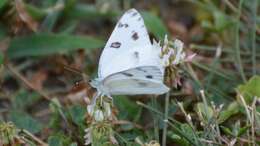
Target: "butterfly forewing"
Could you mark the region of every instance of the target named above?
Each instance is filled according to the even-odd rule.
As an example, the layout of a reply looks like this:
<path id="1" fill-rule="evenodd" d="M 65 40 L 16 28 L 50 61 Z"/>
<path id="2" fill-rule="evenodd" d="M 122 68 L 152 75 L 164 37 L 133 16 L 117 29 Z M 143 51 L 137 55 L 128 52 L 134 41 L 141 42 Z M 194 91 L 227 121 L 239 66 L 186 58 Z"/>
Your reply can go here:
<path id="1" fill-rule="evenodd" d="M 138 60 L 139 54 L 136 50 L 143 52 L 150 52 L 146 49 L 151 49 L 152 47 L 147 30 L 146 30 L 142 16 L 134 9 L 130 9 L 121 17 L 111 35 L 101 55 L 99 63 L 99 67 L 98 72 L 99 78 L 104 78 L 114 73 L 129 69 L 138 66 L 140 66 Z"/>

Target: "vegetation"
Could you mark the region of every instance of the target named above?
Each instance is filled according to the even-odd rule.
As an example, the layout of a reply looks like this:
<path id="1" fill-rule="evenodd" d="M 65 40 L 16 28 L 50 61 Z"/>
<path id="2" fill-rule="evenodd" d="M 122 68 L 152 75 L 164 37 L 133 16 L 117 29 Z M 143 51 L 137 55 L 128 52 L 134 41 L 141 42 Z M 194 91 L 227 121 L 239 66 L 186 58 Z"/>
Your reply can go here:
<path id="1" fill-rule="evenodd" d="M 0 0 L 0 145 L 8 146 L 12 145 L 18 146 L 23 145 L 34 146 L 39 145 L 48 146 L 79 146 L 91 143 L 95 146 L 108 146 L 112 145 L 129 146 L 169 146 L 180 145 L 187 146 L 192 145 L 199 146 L 210 145 L 214 146 L 223 145 L 246 145 L 253 146 L 260 145 L 260 70 L 260 20 L 258 8 L 259 0 L 194 0 L 172 1 L 100 0 Z M 166 78 L 166 83 L 171 86 L 171 92 L 161 96 L 115 96 L 112 101 L 107 98 L 98 100 L 93 112 L 88 106 L 94 93 L 87 80 L 96 76 L 98 60 L 102 49 L 120 15 L 128 9 L 133 7 L 140 11 L 152 38 L 163 41 L 167 33 L 169 40 L 178 39 L 184 41 L 184 49 L 187 54 L 197 53 L 192 61 L 168 68 Z M 176 85 L 177 79 L 181 83 Z"/>

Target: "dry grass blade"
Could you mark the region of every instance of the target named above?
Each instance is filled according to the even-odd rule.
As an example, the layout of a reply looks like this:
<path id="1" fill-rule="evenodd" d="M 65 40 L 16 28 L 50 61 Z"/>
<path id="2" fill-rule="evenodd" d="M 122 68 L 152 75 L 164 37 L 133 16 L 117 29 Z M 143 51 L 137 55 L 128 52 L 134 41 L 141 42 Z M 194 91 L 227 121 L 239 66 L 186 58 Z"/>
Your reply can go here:
<path id="1" fill-rule="evenodd" d="M 36 32 L 38 27 L 38 23 L 29 15 L 25 8 L 25 6 L 22 0 L 15 0 L 15 6 L 18 14 L 21 19 L 28 27 L 30 29 L 35 32 Z"/>
<path id="2" fill-rule="evenodd" d="M 9 71 L 13 73 L 16 77 L 24 83 L 30 88 L 36 91 L 37 92 L 43 97 L 47 100 L 50 100 L 50 98 L 47 94 L 40 90 L 34 87 L 31 82 L 30 82 L 25 78 L 27 77 L 25 77 L 21 74 L 10 64 L 6 63 L 5 65 Z"/>

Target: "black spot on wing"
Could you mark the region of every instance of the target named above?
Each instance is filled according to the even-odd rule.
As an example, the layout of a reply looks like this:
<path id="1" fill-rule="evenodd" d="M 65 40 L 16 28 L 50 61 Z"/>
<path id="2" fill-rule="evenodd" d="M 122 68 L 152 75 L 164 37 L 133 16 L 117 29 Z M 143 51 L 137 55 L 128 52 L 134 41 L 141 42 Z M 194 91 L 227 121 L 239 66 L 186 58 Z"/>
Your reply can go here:
<path id="1" fill-rule="evenodd" d="M 126 76 L 131 77 L 134 75 L 129 73 L 123 72 L 121 73 Z"/>
<path id="2" fill-rule="evenodd" d="M 121 44 L 120 42 L 114 42 L 109 46 L 112 48 L 120 48 Z"/>
<path id="3" fill-rule="evenodd" d="M 138 12 L 135 12 L 130 16 L 134 17 L 138 15 Z"/>
<path id="4" fill-rule="evenodd" d="M 122 27 L 126 28 L 130 25 L 127 24 L 124 24 L 120 22 L 118 24 L 118 28 L 122 28 Z"/>
<path id="5" fill-rule="evenodd" d="M 137 58 L 139 58 L 139 54 L 136 50 L 134 53 L 135 58 L 139 59 Z"/>
<path id="6" fill-rule="evenodd" d="M 153 76 L 151 75 L 146 75 L 145 77 L 149 79 L 153 79 Z"/>
<path id="7" fill-rule="evenodd" d="M 139 86 L 147 86 L 147 83 L 143 82 L 137 82 Z"/>
<path id="8" fill-rule="evenodd" d="M 136 41 L 138 39 L 139 39 L 138 33 L 136 32 L 134 32 L 132 36 L 132 39 Z"/>
<path id="9" fill-rule="evenodd" d="M 137 68 L 138 71 L 141 71 L 145 73 L 148 72 L 146 70 L 141 68 Z"/>
<path id="10" fill-rule="evenodd" d="M 141 21 L 143 19 L 140 17 L 136 20 Z"/>
<path id="11" fill-rule="evenodd" d="M 149 85 L 145 82 L 139 81 L 137 81 L 137 84 L 141 87 L 147 86 Z"/>

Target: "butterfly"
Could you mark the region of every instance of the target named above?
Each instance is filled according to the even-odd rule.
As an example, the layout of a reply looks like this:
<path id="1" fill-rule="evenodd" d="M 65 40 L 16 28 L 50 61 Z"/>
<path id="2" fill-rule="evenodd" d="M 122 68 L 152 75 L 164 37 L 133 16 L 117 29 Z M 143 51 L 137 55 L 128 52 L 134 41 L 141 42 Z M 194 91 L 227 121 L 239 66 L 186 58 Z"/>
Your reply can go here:
<path id="1" fill-rule="evenodd" d="M 130 9 L 124 13 L 118 22 L 104 48 L 99 61 L 98 74 L 98 78 L 95 79 L 89 82 L 93 87 L 97 89 L 97 96 L 103 96 L 105 95 L 109 97 L 113 95 L 129 95 L 152 94 L 162 94 L 168 92 L 170 88 L 163 84 L 164 68 L 161 63 L 160 58 L 160 47 L 152 44 L 151 42 L 142 17 L 138 11 L 134 9 Z"/>

